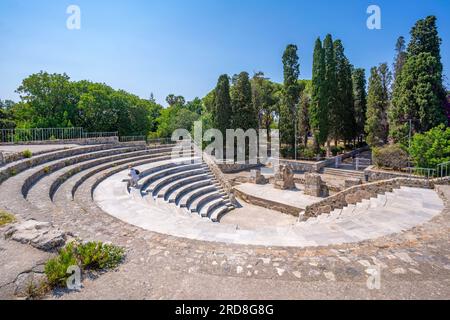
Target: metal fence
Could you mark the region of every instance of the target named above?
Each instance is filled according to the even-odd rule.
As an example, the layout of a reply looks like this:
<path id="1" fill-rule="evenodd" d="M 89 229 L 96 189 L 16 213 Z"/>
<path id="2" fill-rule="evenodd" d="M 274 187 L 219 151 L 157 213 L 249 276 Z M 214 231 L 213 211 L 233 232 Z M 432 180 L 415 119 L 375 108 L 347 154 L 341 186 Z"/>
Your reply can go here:
<path id="1" fill-rule="evenodd" d="M 146 141 L 146 137 L 144 136 L 120 136 L 119 139 L 120 142 L 131 142 L 142 141 Z"/>
<path id="2" fill-rule="evenodd" d="M 8 143 L 13 144 L 15 143 L 30 142 L 51 141 L 56 140 L 72 140 L 88 138 L 111 137 L 118 136 L 118 132 L 86 132 L 80 127 L 75 127 L 71 128 L 41 128 L 19 129 L 0 129 L 0 143 Z"/>
<path id="3" fill-rule="evenodd" d="M 149 139 L 147 140 L 147 144 L 151 146 L 158 145 L 172 144 L 176 144 L 176 141 L 172 141 L 172 139 L 170 138 L 159 138 L 155 139 Z"/>

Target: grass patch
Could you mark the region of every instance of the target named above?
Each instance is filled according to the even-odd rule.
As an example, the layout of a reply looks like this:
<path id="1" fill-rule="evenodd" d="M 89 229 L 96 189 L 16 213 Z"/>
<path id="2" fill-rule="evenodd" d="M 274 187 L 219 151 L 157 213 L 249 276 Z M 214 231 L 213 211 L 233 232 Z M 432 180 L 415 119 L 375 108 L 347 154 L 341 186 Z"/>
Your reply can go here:
<path id="1" fill-rule="evenodd" d="M 15 219 L 13 215 L 1 210 L 0 211 L 0 227 L 1 227 L 8 224 L 15 222 Z"/>
<path id="2" fill-rule="evenodd" d="M 101 242 L 89 242 L 85 243 L 73 242 L 66 245 L 55 258 L 50 259 L 45 266 L 45 273 L 48 280 L 48 284 L 52 287 L 56 287 L 58 286 L 65 287 L 67 280 L 70 276 L 67 272 L 68 268 L 72 266 L 78 266 L 83 270 L 97 270 L 97 271 L 115 268 L 124 260 L 124 249 L 120 247 L 110 244 L 105 244 Z"/>
<path id="3" fill-rule="evenodd" d="M 31 158 L 33 154 L 32 153 L 29 149 L 27 149 L 23 151 L 22 154 L 24 158 Z"/>

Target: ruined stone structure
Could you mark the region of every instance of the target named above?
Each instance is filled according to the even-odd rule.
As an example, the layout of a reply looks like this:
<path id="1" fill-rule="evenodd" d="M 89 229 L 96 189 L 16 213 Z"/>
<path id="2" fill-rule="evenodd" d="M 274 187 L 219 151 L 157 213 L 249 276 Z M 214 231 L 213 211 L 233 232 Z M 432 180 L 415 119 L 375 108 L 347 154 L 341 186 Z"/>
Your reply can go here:
<path id="1" fill-rule="evenodd" d="M 294 181 L 294 175 L 293 170 L 289 167 L 291 166 L 284 165 L 280 165 L 279 170 L 275 173 L 273 184 L 276 189 L 286 190 L 295 189 L 296 187 Z"/>

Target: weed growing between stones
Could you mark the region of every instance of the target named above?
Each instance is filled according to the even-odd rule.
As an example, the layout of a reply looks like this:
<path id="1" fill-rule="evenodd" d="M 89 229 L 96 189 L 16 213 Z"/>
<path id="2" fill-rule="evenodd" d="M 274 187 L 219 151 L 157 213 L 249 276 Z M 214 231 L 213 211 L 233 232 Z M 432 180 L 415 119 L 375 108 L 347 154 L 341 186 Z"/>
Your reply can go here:
<path id="1" fill-rule="evenodd" d="M 13 215 L 1 210 L 0 211 L 0 227 L 5 226 L 3 225 L 9 224 L 15 222 L 15 219 Z"/>
<path id="2" fill-rule="evenodd" d="M 64 287 L 71 274 L 67 272 L 70 266 L 77 266 L 81 269 L 93 270 L 97 271 L 116 268 L 123 260 L 125 255 L 123 248 L 110 244 L 105 244 L 101 242 L 86 242 L 88 243 L 71 242 L 64 247 L 55 258 L 50 259 L 45 266 L 45 273 L 48 279 L 48 283 L 51 287 L 55 287 L 59 286 Z"/>
<path id="3" fill-rule="evenodd" d="M 23 151 L 22 154 L 24 158 L 31 158 L 32 156 L 32 152 L 28 149 L 27 149 Z"/>

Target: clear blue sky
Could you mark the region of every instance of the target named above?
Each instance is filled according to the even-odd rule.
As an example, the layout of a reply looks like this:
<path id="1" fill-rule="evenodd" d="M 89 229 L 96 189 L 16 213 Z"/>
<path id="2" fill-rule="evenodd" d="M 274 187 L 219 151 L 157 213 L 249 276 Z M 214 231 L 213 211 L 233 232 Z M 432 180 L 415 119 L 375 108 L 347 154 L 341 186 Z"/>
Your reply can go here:
<path id="1" fill-rule="evenodd" d="M 285 46 L 290 43 L 298 44 L 301 68 L 301 78 L 310 79 L 311 73 L 313 44 L 317 36 L 323 37 L 328 33 L 343 40 L 347 55 L 355 66 L 367 69 L 382 62 L 392 63 L 396 38 L 401 35 L 408 37 L 411 26 L 419 19 L 431 14 L 437 15 L 440 35 L 443 40 L 442 55 L 446 75 L 450 76 L 450 0 L 344 0 L 340 1 L 320 0 L 309 1 L 297 0 L 141 0 L 0 0 L 0 99 L 19 100 L 15 90 L 26 76 L 41 70 L 59 73 L 65 72 L 74 80 L 86 79 L 106 83 L 117 89 L 124 89 L 147 99 L 152 91 L 161 104 L 167 94 L 172 93 L 183 95 L 188 99 L 204 96 L 215 84 L 219 75 L 223 73 L 233 74 L 244 70 L 250 72 L 262 70 L 275 81 L 282 82 L 282 70 L 281 57 Z M 366 8 L 372 4 L 380 5 L 382 12 L 382 30 L 369 30 L 366 26 Z M 66 10 L 71 3 L 81 7 L 81 30 L 67 30 L 66 25 L 67 16 Z"/>

